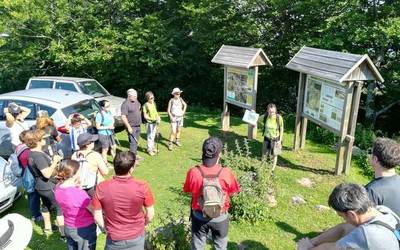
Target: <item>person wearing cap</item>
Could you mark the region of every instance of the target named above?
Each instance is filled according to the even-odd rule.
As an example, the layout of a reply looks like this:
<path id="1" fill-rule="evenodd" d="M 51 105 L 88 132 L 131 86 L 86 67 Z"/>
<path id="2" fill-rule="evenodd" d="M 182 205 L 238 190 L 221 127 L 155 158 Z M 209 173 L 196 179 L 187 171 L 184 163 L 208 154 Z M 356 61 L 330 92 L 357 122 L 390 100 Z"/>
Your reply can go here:
<path id="1" fill-rule="evenodd" d="M 107 235 L 105 249 L 109 250 L 120 249 L 144 249 L 145 237 L 145 226 L 150 223 L 154 216 L 154 197 L 150 188 L 147 182 L 132 177 L 135 165 L 135 156 L 131 151 L 117 153 L 113 163 L 116 176 L 103 182 L 98 185 L 91 203 L 94 211 L 95 220 L 100 228 L 105 228 Z"/>
<path id="2" fill-rule="evenodd" d="M 26 248 L 30 241 L 32 236 L 33 229 L 31 221 L 19 214 L 14 213 L 6 215 L 0 219 L 0 250 L 22 250 Z"/>
<path id="3" fill-rule="evenodd" d="M 149 91 L 145 93 L 145 97 L 147 101 L 143 106 L 143 116 L 146 122 L 147 146 L 147 151 L 149 155 L 154 156 L 157 152 L 155 148 L 154 147 L 154 143 L 157 131 L 157 127 L 160 123 L 160 117 L 158 113 L 156 105 L 154 100 L 154 96 L 153 92 Z"/>
<path id="4" fill-rule="evenodd" d="M 130 151 L 135 154 L 138 160 L 143 159 L 137 155 L 138 142 L 140 137 L 140 127 L 142 123 L 141 110 L 141 105 L 137 98 L 137 92 L 133 89 L 129 89 L 127 92 L 127 99 L 122 103 L 121 108 L 121 118 L 124 124 L 128 134 L 128 138 L 130 145 Z"/>
<path id="5" fill-rule="evenodd" d="M 185 182 L 183 188 L 183 192 L 190 193 L 192 197 L 191 204 L 191 214 L 192 228 L 191 226 L 192 236 L 191 249 L 204 249 L 208 233 L 211 230 L 213 237 L 213 242 L 215 249 L 227 249 L 228 236 L 229 218 L 228 212 L 230 205 L 230 196 L 231 196 L 240 191 L 239 184 L 232 170 L 226 167 L 222 167 L 219 163 L 221 151 L 223 146 L 221 140 L 216 137 L 210 137 L 204 141 L 202 149 L 202 164 L 191 168 L 187 173 Z M 202 194 L 203 176 L 218 176 L 219 181 L 224 195 L 224 204 L 220 216 L 212 219 L 204 216 L 199 203 Z"/>
<path id="6" fill-rule="evenodd" d="M 79 146 L 77 142 L 77 139 L 80 134 L 87 132 L 88 127 L 92 125 L 90 120 L 89 120 L 81 114 L 75 113 L 70 115 L 67 122 L 66 127 L 68 129 L 70 137 L 71 145 L 72 152 L 77 152 L 75 151 L 79 150 Z"/>
<path id="7" fill-rule="evenodd" d="M 55 181 L 53 173 L 61 160 L 63 158 L 56 154 L 52 158 L 42 150 L 45 144 L 44 131 L 36 129 L 28 131 L 25 137 L 25 143 L 30 149 L 28 160 L 28 167 L 35 179 L 35 188 L 39 194 L 42 201 L 42 215 L 44 222 L 44 233 L 48 235 L 52 234 L 52 230 L 50 214 L 50 210 L 55 209 L 57 217 L 56 218 L 60 233 L 63 238 L 64 234 L 64 221 L 62 212 L 55 199 L 54 193 Z"/>
<path id="8" fill-rule="evenodd" d="M 179 148 L 181 145 L 180 139 L 181 135 L 181 131 L 183 126 L 183 120 L 187 107 L 187 105 L 185 101 L 181 98 L 181 93 L 184 91 L 182 91 L 177 87 L 173 89 L 171 93 L 174 97 L 169 100 L 167 110 L 170 120 L 171 129 L 171 133 L 169 139 L 168 149 L 171 150 L 173 149 L 173 144 L 175 141 L 175 143 Z"/>
<path id="9" fill-rule="evenodd" d="M 87 161 L 90 167 L 90 170 L 97 175 L 96 184 L 104 180 L 104 176 L 107 175 L 109 170 L 107 164 L 104 160 L 101 154 L 93 150 L 94 148 L 94 142 L 99 139 L 98 135 L 94 135 L 86 132 L 79 135 L 77 139 L 77 143 L 80 149 L 72 155 L 71 159 L 81 162 Z M 95 189 L 95 185 L 85 190 L 92 198 Z"/>
<path id="10" fill-rule="evenodd" d="M 11 143 L 13 147 L 13 150 L 15 150 L 16 146 L 20 144 L 19 135 L 22 131 L 30 129 L 29 128 L 29 127 L 25 122 L 25 120 L 31 112 L 32 111 L 28 108 L 21 106 L 17 105 L 15 102 L 11 102 L 3 111 L 6 117 L 6 126 L 9 130 L 11 138 Z"/>

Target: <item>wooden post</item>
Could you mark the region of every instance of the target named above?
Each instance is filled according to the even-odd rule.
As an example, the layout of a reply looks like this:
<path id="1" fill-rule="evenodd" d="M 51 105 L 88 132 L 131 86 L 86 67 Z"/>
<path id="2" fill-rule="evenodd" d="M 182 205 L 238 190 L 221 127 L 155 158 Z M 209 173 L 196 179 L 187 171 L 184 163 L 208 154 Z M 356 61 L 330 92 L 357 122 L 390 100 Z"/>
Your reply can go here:
<path id="1" fill-rule="evenodd" d="M 303 104 L 304 98 L 305 86 L 306 74 L 300 72 L 299 77 L 298 91 L 297 98 L 297 104 L 296 115 L 295 128 L 294 145 L 294 149 L 295 151 L 300 149 L 301 148 L 302 138 L 302 132 L 307 130 L 306 129 L 307 125 L 305 126 L 301 123 L 307 120 L 302 120 Z M 306 139 L 302 140 L 304 141 L 305 144 L 305 140 Z M 304 138 L 305 138 L 305 134 L 304 133 Z"/>
<path id="2" fill-rule="evenodd" d="M 256 109 L 256 99 L 257 93 L 258 75 L 258 66 L 257 66 L 255 67 L 254 68 L 254 79 L 253 98 L 254 98 L 252 102 L 252 110 L 255 111 Z M 248 124 L 248 139 L 256 139 L 257 135 L 257 123 L 255 126 L 250 124 Z"/>
<path id="3" fill-rule="evenodd" d="M 306 117 L 302 117 L 301 122 L 301 132 L 300 145 L 300 149 L 304 149 L 306 140 L 306 136 L 307 128 L 308 119 Z"/>
<path id="4" fill-rule="evenodd" d="M 227 80 L 227 66 L 224 66 L 224 89 L 223 106 L 223 110 L 221 115 L 221 119 L 222 131 L 225 132 L 229 131 L 230 125 L 230 116 L 228 103 L 226 101 Z"/>
<path id="5" fill-rule="evenodd" d="M 362 85 L 364 84 L 360 81 L 356 81 L 354 85 L 353 95 L 351 108 L 350 113 L 349 124 L 347 133 L 349 136 L 348 135 L 347 145 L 344 165 L 343 172 L 346 176 L 349 173 L 350 165 L 351 167 L 352 150 L 354 142 L 354 138 L 357 122 L 357 120 L 359 105 L 362 89 Z"/>
<path id="6" fill-rule="evenodd" d="M 344 104 L 344 108 L 342 116 L 342 121 L 339 140 L 338 144 L 336 162 L 335 173 L 336 175 L 340 175 L 342 173 L 345 161 L 346 150 L 348 143 L 349 142 L 345 139 L 349 139 L 348 138 L 347 134 L 348 130 L 350 111 L 350 106 L 349 104 L 352 100 L 353 91 L 352 88 L 348 88 L 345 99 Z M 352 85 L 354 83 L 348 83 Z"/>

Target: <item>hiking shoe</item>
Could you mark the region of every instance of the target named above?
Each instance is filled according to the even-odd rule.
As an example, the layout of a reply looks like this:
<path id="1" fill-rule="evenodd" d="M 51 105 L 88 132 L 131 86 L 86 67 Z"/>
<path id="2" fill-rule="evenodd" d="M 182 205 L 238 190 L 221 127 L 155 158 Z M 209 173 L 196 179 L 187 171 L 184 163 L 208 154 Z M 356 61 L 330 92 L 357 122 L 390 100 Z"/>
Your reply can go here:
<path id="1" fill-rule="evenodd" d="M 181 147 L 182 146 L 180 142 L 180 140 L 176 140 L 175 144 L 179 147 Z"/>
<path id="2" fill-rule="evenodd" d="M 156 153 L 153 151 L 148 151 L 148 153 L 150 156 L 154 156 Z"/>

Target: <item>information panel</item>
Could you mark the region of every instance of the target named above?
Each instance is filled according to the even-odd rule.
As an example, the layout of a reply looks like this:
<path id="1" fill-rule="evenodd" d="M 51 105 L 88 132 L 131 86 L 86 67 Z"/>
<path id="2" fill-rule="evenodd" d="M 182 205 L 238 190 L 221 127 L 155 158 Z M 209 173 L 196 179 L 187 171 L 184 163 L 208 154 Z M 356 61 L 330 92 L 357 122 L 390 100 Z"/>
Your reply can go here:
<path id="1" fill-rule="evenodd" d="M 255 77 L 255 72 L 254 68 L 250 69 L 246 69 L 231 67 L 227 67 L 227 72 L 226 101 L 233 104 L 246 108 L 251 109 L 253 106 L 254 97 L 255 93 L 254 87 Z"/>
<path id="2" fill-rule="evenodd" d="M 324 125 L 332 130 L 332 129 L 336 132 L 340 132 L 342 121 L 344 109 L 344 103 L 347 92 L 345 86 L 335 82 L 321 78 L 316 77 L 312 76 L 307 76 L 307 80 L 306 84 L 304 106 L 303 112 L 309 117 L 315 120 L 322 125 Z"/>

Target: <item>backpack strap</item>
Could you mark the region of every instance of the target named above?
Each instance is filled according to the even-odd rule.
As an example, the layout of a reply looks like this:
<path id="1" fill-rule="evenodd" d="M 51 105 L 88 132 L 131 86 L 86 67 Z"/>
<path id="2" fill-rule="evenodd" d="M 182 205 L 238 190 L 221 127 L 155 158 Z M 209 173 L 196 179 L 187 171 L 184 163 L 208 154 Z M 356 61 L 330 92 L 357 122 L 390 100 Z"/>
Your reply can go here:
<path id="1" fill-rule="evenodd" d="M 202 176 L 202 178 L 208 178 L 212 177 L 215 178 L 219 177 L 220 174 L 224 168 L 221 166 L 221 167 L 217 174 L 215 175 L 205 175 L 203 171 L 202 169 L 201 171 L 201 166 L 197 165 L 196 166 L 196 167 L 200 172 Z"/>

